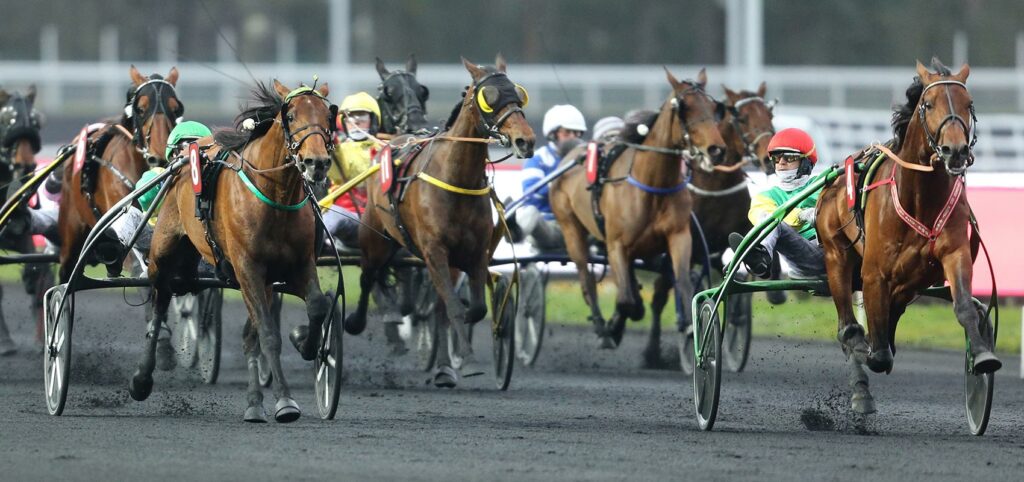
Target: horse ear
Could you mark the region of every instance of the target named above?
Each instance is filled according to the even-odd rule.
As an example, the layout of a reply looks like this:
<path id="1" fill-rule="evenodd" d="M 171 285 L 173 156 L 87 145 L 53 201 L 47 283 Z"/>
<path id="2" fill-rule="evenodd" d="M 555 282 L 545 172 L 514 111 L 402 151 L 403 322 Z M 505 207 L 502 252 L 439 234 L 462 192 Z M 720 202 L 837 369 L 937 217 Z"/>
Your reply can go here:
<path id="1" fill-rule="evenodd" d="M 674 90 L 678 90 L 681 85 L 677 78 L 668 70 L 667 66 L 663 66 L 668 81 Z"/>
<path id="2" fill-rule="evenodd" d="M 961 68 L 959 72 L 956 73 L 953 77 L 960 81 L 965 83 L 970 73 L 970 69 L 969 65 L 965 63 Z"/>
<path id="3" fill-rule="evenodd" d="M 503 72 L 503 73 L 507 71 L 507 64 L 506 60 L 503 55 L 499 52 L 496 56 L 495 64 L 496 68 L 499 72 Z"/>
<path id="4" fill-rule="evenodd" d="M 414 54 L 410 54 L 409 58 L 406 63 L 406 71 L 414 75 L 416 74 L 417 66 L 417 62 Z"/>
<path id="5" fill-rule="evenodd" d="M 758 97 L 764 98 L 764 97 L 766 93 L 766 82 L 762 81 L 759 86 L 757 92 Z"/>
<path id="6" fill-rule="evenodd" d="M 930 83 L 929 79 L 930 79 L 932 74 L 928 71 L 927 67 L 925 67 L 918 59 L 916 62 L 916 70 L 919 78 L 921 79 L 922 83 Z"/>
<path id="7" fill-rule="evenodd" d="M 276 92 L 282 99 L 286 97 L 292 91 L 290 89 L 276 79 L 273 79 L 273 86 Z"/>
<path id="8" fill-rule="evenodd" d="M 34 103 L 36 97 L 37 91 L 36 85 L 33 83 L 28 87 L 26 97 L 29 101 L 30 103 Z"/>
<path id="9" fill-rule="evenodd" d="M 702 68 L 698 74 L 697 78 L 697 82 L 702 88 L 706 87 L 707 81 L 707 77 L 706 72 L 704 68 Z"/>
<path id="10" fill-rule="evenodd" d="M 474 80 L 481 77 L 487 73 L 483 69 L 472 63 L 463 57 L 460 57 L 464 66 L 471 75 Z"/>
<path id="11" fill-rule="evenodd" d="M 129 71 L 130 77 L 134 85 L 138 86 L 146 82 L 147 80 L 138 70 L 134 65 L 131 65 Z"/>
<path id="12" fill-rule="evenodd" d="M 382 81 L 391 73 L 386 69 L 384 62 L 378 57 L 376 57 L 376 69 Z"/>
<path id="13" fill-rule="evenodd" d="M 168 74 L 164 79 L 173 86 L 176 86 L 176 83 L 179 77 L 179 73 L 176 67 L 172 66 L 172 67 Z"/>
<path id="14" fill-rule="evenodd" d="M 317 91 L 321 96 L 325 98 L 328 97 L 329 93 L 329 89 L 328 84 L 329 83 L 325 82 L 317 89 Z"/>
<path id="15" fill-rule="evenodd" d="M 737 96 L 736 92 L 735 92 L 730 89 L 724 84 L 722 84 L 722 87 L 727 98 L 731 101 L 733 101 Z"/>

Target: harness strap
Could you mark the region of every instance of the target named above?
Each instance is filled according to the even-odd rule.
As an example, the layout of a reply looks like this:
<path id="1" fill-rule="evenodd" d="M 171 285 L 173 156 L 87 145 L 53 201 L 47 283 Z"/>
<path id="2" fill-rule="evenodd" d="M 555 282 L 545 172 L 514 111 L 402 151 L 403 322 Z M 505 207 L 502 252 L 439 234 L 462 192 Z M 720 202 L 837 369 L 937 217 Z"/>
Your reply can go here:
<path id="1" fill-rule="evenodd" d="M 707 197 L 722 197 L 731 195 L 746 189 L 749 183 L 748 179 L 744 178 L 740 183 L 725 189 L 719 190 L 708 190 L 698 187 L 691 183 L 687 184 L 687 189 L 688 189 L 695 194 Z"/>
<path id="2" fill-rule="evenodd" d="M 871 147 L 878 150 L 894 160 L 897 163 L 901 166 L 908 169 L 923 172 L 934 172 L 934 166 L 926 166 L 918 164 L 906 162 L 900 158 L 886 146 L 875 143 Z"/>
<path id="3" fill-rule="evenodd" d="M 491 187 L 487 186 L 479 189 L 469 189 L 457 187 L 440 180 L 424 172 L 420 171 L 416 177 L 433 185 L 447 191 L 463 195 L 478 196 L 483 196 L 488 195 L 491 191 Z"/>
<path id="4" fill-rule="evenodd" d="M 296 211 L 302 208 L 308 202 L 309 197 L 305 196 L 302 201 L 294 204 L 287 205 L 279 203 L 269 198 L 256 187 L 242 169 L 236 171 L 243 183 L 259 200 L 273 208 L 286 211 Z"/>
<path id="5" fill-rule="evenodd" d="M 946 202 L 940 211 L 932 227 L 929 228 L 904 209 L 899 199 L 899 194 L 895 178 L 897 166 L 895 163 L 889 178 L 872 184 L 864 190 L 868 191 L 884 184 L 890 185 L 890 192 L 893 202 L 894 209 L 901 220 L 917 233 L 928 240 L 930 254 L 934 257 L 935 242 L 948 222 L 956 205 L 964 191 L 964 180 L 959 177 L 954 180 L 954 185 Z"/>
<path id="6" fill-rule="evenodd" d="M 642 183 L 630 174 L 626 179 L 627 183 L 636 187 L 647 193 L 657 195 L 667 195 L 676 193 L 686 188 L 689 183 L 689 178 L 685 178 L 682 182 L 674 186 L 666 188 L 661 188 L 647 185 Z"/>

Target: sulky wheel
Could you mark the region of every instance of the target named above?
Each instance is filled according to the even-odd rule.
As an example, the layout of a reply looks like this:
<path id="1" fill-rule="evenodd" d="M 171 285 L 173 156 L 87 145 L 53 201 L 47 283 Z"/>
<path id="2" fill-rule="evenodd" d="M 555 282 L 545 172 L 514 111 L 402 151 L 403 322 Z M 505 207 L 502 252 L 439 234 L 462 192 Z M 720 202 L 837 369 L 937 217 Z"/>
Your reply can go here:
<path id="1" fill-rule="evenodd" d="M 734 372 L 742 372 L 748 360 L 751 341 L 752 323 L 752 297 L 750 293 L 730 295 L 726 301 L 726 312 L 727 322 L 724 327 L 723 340 L 723 357 L 727 370 Z"/>
<path id="2" fill-rule="evenodd" d="M 965 359 L 965 405 L 968 423 L 971 433 L 978 436 L 983 435 L 986 430 L 990 415 L 994 384 L 994 373 L 979 374 L 974 372 L 970 344 L 968 340 Z M 984 337 L 994 334 L 991 318 L 988 316 L 989 312 L 984 305 L 976 301 L 980 317 L 981 331 Z M 994 336 L 991 336 L 992 346 L 995 346 Z"/>
<path id="3" fill-rule="evenodd" d="M 496 385 L 499 390 L 506 391 L 510 384 L 515 358 L 515 343 L 514 328 L 518 302 L 517 298 L 516 287 L 511 285 L 508 276 L 499 273 L 494 281 L 491 295 L 492 307 L 492 335 Z"/>
<path id="4" fill-rule="evenodd" d="M 168 315 L 168 324 L 172 329 L 174 334 L 175 352 L 179 366 L 190 368 L 195 367 L 198 361 L 197 350 L 198 324 L 196 318 L 196 296 L 191 293 L 179 296 L 175 296 L 172 300 Z"/>
<path id="5" fill-rule="evenodd" d="M 222 316 L 223 290 L 219 288 L 201 290 L 196 296 L 195 309 L 192 313 L 197 325 L 196 335 L 196 349 L 197 365 L 203 382 L 207 384 L 215 384 L 218 378 L 221 353 Z"/>
<path id="6" fill-rule="evenodd" d="M 50 288 L 44 296 L 44 372 L 45 392 L 48 412 L 52 415 L 59 416 L 63 411 L 68 393 L 74 308 L 73 304 L 74 298 L 73 293 L 67 295 L 67 299 L 61 308 L 62 301 L 65 297 L 67 284 L 62 284 Z"/>
<path id="7" fill-rule="evenodd" d="M 520 305 L 515 320 L 515 344 L 518 348 L 517 357 L 524 366 L 531 366 L 536 360 L 542 345 L 546 319 L 546 299 L 545 295 L 546 279 L 546 274 L 541 272 L 535 264 L 530 264 L 520 272 Z"/>
<path id="8" fill-rule="evenodd" d="M 698 424 L 701 429 L 706 431 L 711 430 L 717 416 L 720 390 L 721 362 L 721 329 L 715 304 L 712 298 L 701 303 L 694 326 L 694 336 L 701 347 L 701 356 L 694 355 L 694 369 L 693 376 L 694 400 Z M 710 335 L 705 339 L 705 333 Z"/>
<path id="9" fill-rule="evenodd" d="M 341 389 L 342 375 L 342 356 L 343 352 L 342 335 L 342 322 L 344 315 L 336 303 L 331 319 L 325 321 L 321 327 L 321 344 L 314 362 L 316 401 L 320 417 L 327 420 L 334 419 L 337 409 Z M 334 293 L 327 292 L 328 299 L 334 300 Z"/>

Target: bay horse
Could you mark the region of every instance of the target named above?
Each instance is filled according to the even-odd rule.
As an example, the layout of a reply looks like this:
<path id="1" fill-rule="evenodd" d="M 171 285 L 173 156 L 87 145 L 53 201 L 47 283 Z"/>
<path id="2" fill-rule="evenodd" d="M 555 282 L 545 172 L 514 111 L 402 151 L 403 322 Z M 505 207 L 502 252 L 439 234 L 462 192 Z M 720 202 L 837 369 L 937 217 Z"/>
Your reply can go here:
<path id="1" fill-rule="evenodd" d="M 703 240 L 697 232 L 693 233 L 693 245 L 698 247 L 698 252 L 703 251 L 701 243 L 706 243 L 709 254 L 721 254 L 728 246 L 728 235 L 733 232 L 747 233 L 752 227 L 748 215 L 751 200 L 746 173 L 740 168 L 747 164 L 766 166 L 768 144 L 775 131 L 773 125 L 773 102 L 765 99 L 766 85 L 763 81 L 756 91 L 734 91 L 723 85 L 725 100 L 719 102 L 723 114 L 718 124 L 718 129 L 726 145 L 725 159 L 720 168 L 705 164 L 693 169 L 691 182 L 687 186 L 691 193 L 694 213 L 701 224 Z M 655 281 L 651 305 L 652 314 L 651 329 L 643 356 L 644 368 L 657 368 L 665 366 L 661 358 L 661 335 L 660 319 L 673 283 L 670 273 L 661 273 Z M 722 267 L 721 256 L 714 256 L 706 269 L 720 272 Z M 691 322 L 677 312 L 677 323 L 680 331 Z M 749 305 L 750 293 L 730 297 L 729 301 L 739 301 L 742 296 Z M 703 256 L 697 256 L 693 262 L 704 265 L 705 261 Z M 732 316 L 737 315 L 737 310 L 726 310 Z"/>
<path id="2" fill-rule="evenodd" d="M 14 193 L 21 184 L 31 176 L 36 167 L 35 156 L 41 148 L 40 130 L 43 124 L 43 116 L 33 107 L 37 92 L 34 84 L 29 86 L 25 94 L 0 89 L 0 187 L 0 194 L 5 199 Z M 15 217 L 8 220 L 7 225 L 0 228 L 0 245 L 6 249 L 12 249 L 21 254 L 35 252 L 30 230 L 31 221 L 27 211 L 28 207 L 24 205 L 14 212 Z M 50 266 L 42 263 L 30 263 L 23 266 L 22 279 L 29 294 L 33 295 L 32 308 L 33 316 L 37 321 L 36 339 L 41 342 L 42 298 L 43 292 L 50 286 L 39 286 L 40 282 L 52 284 L 52 274 L 47 278 L 44 273 Z M 11 337 L 1 309 L 0 312 L 0 356 L 16 353 L 16 347 Z M 0 286 L 0 301 L 4 295 Z"/>
<path id="3" fill-rule="evenodd" d="M 67 162 L 64 167 L 63 183 L 58 221 L 61 242 L 59 278 L 61 283 L 66 283 L 81 252 L 87 235 L 100 216 L 134 189 L 134 185 L 145 171 L 152 167 L 166 163 L 165 154 L 166 144 L 169 133 L 184 113 L 184 106 L 178 97 L 175 88 L 179 75 L 177 68 L 173 66 L 165 78 L 155 73 L 146 78 L 132 65 L 129 70 L 132 86 L 128 89 L 126 104 L 119 120 L 107 123 L 87 136 L 90 143 L 85 156 L 90 157 L 79 170 L 74 162 Z"/>
<path id="4" fill-rule="evenodd" d="M 471 363 L 472 355 L 467 323 L 475 323 L 486 315 L 485 292 L 493 227 L 489 184 L 486 175 L 489 139 L 496 139 L 520 158 L 532 156 L 535 137 L 522 110 L 528 99 L 525 90 L 506 76 L 507 62 L 499 53 L 494 67 L 476 65 L 463 58 L 462 63 L 473 79 L 443 133 L 424 142 L 422 150 L 405 169 L 411 179 L 405 188 L 403 200 L 393 209 L 388 193 L 381 191 L 379 172 L 368 179 L 368 207 L 362 219 L 359 235 L 362 252 L 360 286 L 361 290 L 357 309 L 345 320 L 345 331 L 358 335 L 365 328 L 368 297 L 373 286 L 395 249 L 400 245 L 423 258 L 441 302 L 436 304 L 435 311 L 441 323 L 438 344 L 446 347 L 449 323 L 457 336 L 456 355 Z M 453 368 L 448 350 L 440 349 L 436 363 L 435 386 L 454 387 L 459 377 Z M 453 288 L 458 271 L 466 272 L 469 281 L 470 302 L 468 307 L 464 306 Z M 385 233 L 393 242 L 383 242 L 380 233 Z M 396 138 L 393 143 L 400 143 L 403 138 Z"/>
<path id="5" fill-rule="evenodd" d="M 916 78 L 907 91 L 907 104 L 897 107 L 893 119 L 895 138 L 891 152 L 877 170 L 881 179 L 867 188 L 862 232 L 846 201 L 846 178 L 849 172 L 824 189 L 818 201 L 816 229 L 823 246 L 829 286 L 838 316 L 838 339 L 849 361 L 852 409 L 866 414 L 876 410 L 862 364 L 878 374 L 892 370 L 897 322 L 921 289 L 948 282 L 957 320 L 963 326 L 973 355 L 973 369 L 978 373 L 992 373 L 1002 366 L 993 352 L 993 331 L 981 318 L 971 296 L 973 261 L 977 254 L 979 239 L 977 233 L 969 234 L 971 211 L 965 192 L 963 174 L 973 162 L 974 106 L 966 84 L 970 68 L 965 64 L 955 75 L 935 58 L 932 72 L 918 61 Z M 851 303 L 852 292 L 856 284 L 862 284 L 868 328 L 867 337 L 855 318 Z"/>
<path id="6" fill-rule="evenodd" d="M 293 341 L 305 361 L 314 359 L 320 341 L 321 327 L 330 310 L 330 300 L 321 291 L 315 265 L 315 243 L 317 224 L 304 183 L 323 183 L 331 160 L 330 155 L 334 108 L 326 100 L 329 91 L 327 83 L 315 89 L 305 86 L 292 90 L 275 80 L 272 89 L 259 83 L 253 93 L 257 104 L 243 111 L 236 120 L 237 130 L 220 130 L 197 142 L 208 158 L 230 170 L 215 178 L 215 188 L 208 229 L 196 215 L 196 196 L 193 190 L 191 166 L 183 166 L 172 182 L 154 231 L 150 253 L 149 274 L 155 294 L 154 315 L 147 328 L 152 336 L 166 320 L 171 297 L 192 290 L 189 281 L 197 278 L 197 264 L 200 257 L 216 267 L 228 263 L 227 276 L 238 284 L 249 315 L 243 331 L 243 345 L 248 367 L 248 405 L 243 415 L 246 422 L 266 422 L 258 371 L 258 359 L 262 351 L 269 363 L 276 402 L 274 417 L 284 424 L 299 419 L 302 413 L 292 396 L 280 364 L 281 342 L 279 322 L 271 313 L 272 283 L 283 282 L 283 292 L 305 299 L 310 325 L 302 327 Z M 129 386 L 132 399 L 143 400 L 149 396 L 153 383 L 155 336 L 150 337 Z M 243 128 L 252 119 L 257 126 L 250 131 Z"/>
<path id="7" fill-rule="evenodd" d="M 689 274 L 692 248 L 691 225 L 692 196 L 686 188 L 688 174 L 684 172 L 684 157 L 692 157 L 694 162 L 716 165 L 725 160 L 726 147 L 715 120 L 716 103 L 705 91 L 707 77 L 703 68 L 695 80 L 678 81 L 666 68 L 666 75 L 673 92 L 665 102 L 642 144 L 629 146 L 610 167 L 600 204 L 605 220 L 605 230 L 599 227 L 592 205 L 592 200 L 584 170 L 573 168 L 553 182 L 549 194 L 553 211 L 563 232 L 569 257 L 576 264 L 584 298 L 591 310 L 591 320 L 604 348 L 618 347 L 624 332 L 626 318 L 638 320 L 643 318 L 644 308 L 634 273 L 633 260 L 652 258 L 666 252 L 670 255 L 677 294 L 683 298 L 687 317 L 689 312 L 688 301 L 694 293 Z M 617 290 L 616 307 L 609 326 L 605 325 L 597 299 L 594 275 L 588 269 L 587 234 L 605 242 Z"/>

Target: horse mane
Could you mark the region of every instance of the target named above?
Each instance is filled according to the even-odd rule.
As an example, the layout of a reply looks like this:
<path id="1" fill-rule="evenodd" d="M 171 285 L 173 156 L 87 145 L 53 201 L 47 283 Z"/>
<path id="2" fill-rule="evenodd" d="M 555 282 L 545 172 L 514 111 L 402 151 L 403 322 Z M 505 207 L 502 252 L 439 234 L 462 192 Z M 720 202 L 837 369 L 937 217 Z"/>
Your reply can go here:
<path id="1" fill-rule="evenodd" d="M 919 76 L 915 76 L 912 83 L 906 90 L 906 103 L 902 105 L 894 105 L 891 124 L 892 124 L 895 136 L 895 149 L 899 149 L 902 145 L 905 139 L 907 128 L 923 93 L 925 87 Z M 932 69 L 938 74 L 942 76 L 948 76 L 952 75 L 950 69 L 941 63 L 938 59 L 933 57 L 931 63 Z"/>
<path id="2" fill-rule="evenodd" d="M 274 119 L 281 111 L 283 104 L 283 99 L 272 89 L 262 82 L 258 82 L 252 92 L 254 104 L 247 105 L 244 109 L 235 119 L 235 128 L 221 128 L 216 130 L 213 135 L 216 142 L 228 150 L 237 151 L 249 143 L 263 136 L 269 129 L 269 123 L 262 124 L 266 121 Z M 251 131 L 242 128 L 243 121 L 252 118 L 258 126 Z"/>

